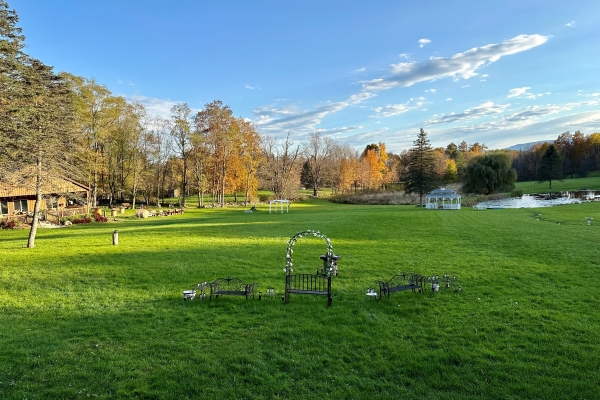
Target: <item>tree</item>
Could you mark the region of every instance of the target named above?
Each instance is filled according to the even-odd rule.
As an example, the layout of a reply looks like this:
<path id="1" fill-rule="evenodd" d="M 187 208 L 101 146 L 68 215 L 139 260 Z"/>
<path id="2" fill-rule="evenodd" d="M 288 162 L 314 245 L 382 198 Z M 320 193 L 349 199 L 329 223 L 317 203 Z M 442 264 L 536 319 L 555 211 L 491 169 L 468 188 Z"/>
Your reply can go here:
<path id="1" fill-rule="evenodd" d="M 469 147 L 469 151 L 475 154 L 477 154 L 484 153 L 488 148 L 485 144 L 481 144 L 478 142 L 477 142 L 470 146 Z"/>
<path id="2" fill-rule="evenodd" d="M 242 135 L 239 153 L 242 165 L 246 169 L 244 170 L 245 184 L 245 206 L 251 201 L 251 196 L 255 197 L 257 193 L 258 187 L 257 171 L 261 162 L 263 162 L 263 156 L 261 150 L 261 139 L 254 127 L 251 123 L 239 118 L 238 120 L 241 125 L 241 131 Z"/>
<path id="3" fill-rule="evenodd" d="M 458 179 L 458 172 L 455 160 L 451 159 L 445 160 L 446 162 L 446 167 L 443 180 L 447 183 L 452 183 L 457 181 Z"/>
<path id="4" fill-rule="evenodd" d="M 422 206 L 422 201 L 423 195 L 438 187 L 438 175 L 436 171 L 436 164 L 432 148 L 428 139 L 425 131 L 421 128 L 417 138 L 409 152 L 404 180 L 404 189 L 406 193 L 419 193 L 419 205 Z"/>
<path id="5" fill-rule="evenodd" d="M 183 165 L 181 176 L 181 200 L 180 202 L 183 207 L 186 207 L 186 199 L 188 188 L 188 182 L 187 177 L 189 156 L 192 148 L 191 129 L 190 119 L 191 115 L 191 111 L 187 104 L 188 103 L 175 104 L 171 109 L 171 133 L 178 155 L 182 161 Z"/>
<path id="6" fill-rule="evenodd" d="M 308 160 L 306 160 L 302 165 L 302 167 L 300 177 L 300 181 L 301 185 L 305 188 L 314 186 L 313 185 L 313 183 L 311 171 L 310 164 Z"/>
<path id="7" fill-rule="evenodd" d="M 473 157 L 465 170 L 465 177 L 466 181 L 463 190 L 467 193 L 477 193 L 488 194 L 500 192 L 507 192 L 512 190 L 517 177 L 516 171 L 511 168 L 512 160 L 509 152 L 497 152 Z"/>
<path id="8" fill-rule="evenodd" d="M 282 140 L 281 145 L 277 148 L 275 140 L 265 135 L 261 142 L 265 161 L 261 170 L 261 176 L 264 183 L 263 186 L 268 187 L 273 191 L 276 198 L 283 199 L 292 199 L 299 183 L 299 171 L 301 167 L 299 159 L 300 151 L 299 145 L 294 148 L 293 143 L 290 138 L 291 132 L 288 132 L 286 138 Z"/>
<path id="9" fill-rule="evenodd" d="M 552 187 L 552 180 L 562 180 L 563 176 L 563 171 L 562 160 L 555 146 L 556 145 L 550 145 L 541 159 L 537 172 L 537 179 L 539 183 L 547 181 L 549 182 L 549 189 L 553 188 Z"/>
<path id="10" fill-rule="evenodd" d="M 330 137 L 325 137 L 319 132 L 312 132 L 309 137 L 309 142 L 303 147 L 303 154 L 308 162 L 306 172 L 309 176 L 305 180 L 313 188 L 313 196 L 318 197 L 320 187 L 321 187 L 323 179 L 324 167 L 329 157 L 330 157 L 333 145 L 333 141 Z"/>
<path id="11" fill-rule="evenodd" d="M 117 96 L 113 96 L 106 86 L 99 84 L 95 80 L 76 76 L 66 73 L 60 75 L 68 82 L 70 89 L 73 93 L 73 102 L 75 106 L 75 116 L 79 131 L 78 143 L 81 149 L 79 156 L 80 167 L 87 175 L 87 181 L 92 190 L 92 206 L 95 207 L 98 195 L 111 189 L 110 185 L 116 186 L 118 181 L 110 181 L 117 178 L 118 173 L 114 168 L 122 166 L 121 159 L 114 160 L 113 169 L 108 165 L 107 151 L 114 143 L 115 135 L 127 104 L 124 98 Z M 120 186 L 124 186 L 121 178 Z M 114 153 L 109 155 L 117 157 Z M 109 189 L 105 188 L 108 183 Z"/>
<path id="12" fill-rule="evenodd" d="M 452 142 L 449 144 L 448 144 L 445 150 L 445 155 L 449 157 L 448 158 L 455 160 L 457 155 L 459 152 L 458 147 Z"/>
<path id="13" fill-rule="evenodd" d="M 22 52 L 24 38 L 16 25 L 19 19 L 15 11 L 9 10 L 6 2 L 0 0 L 0 172 L 2 179 L 33 188 L 36 196 L 32 223 L 28 239 L 27 248 L 35 248 L 35 240 L 40 214 L 43 190 L 48 190 L 50 183 L 63 175 L 73 175 L 76 171 L 71 168 L 70 152 L 66 151 L 74 140 L 72 96 L 67 84 L 62 77 L 54 73 L 52 68 Z"/>
<path id="14" fill-rule="evenodd" d="M 564 174 L 570 174 L 571 178 L 573 178 L 574 170 L 574 159 L 573 161 L 574 152 L 573 137 L 568 130 L 557 137 L 554 143 L 563 161 L 563 166 Z"/>

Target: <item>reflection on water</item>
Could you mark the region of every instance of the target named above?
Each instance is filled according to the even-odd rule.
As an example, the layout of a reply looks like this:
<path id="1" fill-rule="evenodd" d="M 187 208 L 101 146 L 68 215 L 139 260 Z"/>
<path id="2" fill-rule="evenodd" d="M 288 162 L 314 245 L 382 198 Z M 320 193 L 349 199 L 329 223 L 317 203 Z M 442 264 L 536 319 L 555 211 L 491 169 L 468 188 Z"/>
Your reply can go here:
<path id="1" fill-rule="evenodd" d="M 567 193 L 567 196 L 549 199 L 543 197 L 528 195 L 524 195 L 520 198 L 511 198 L 496 200 L 485 201 L 477 204 L 474 208 L 531 208 L 548 207 L 557 205 L 581 203 L 580 199 L 571 198 Z"/>

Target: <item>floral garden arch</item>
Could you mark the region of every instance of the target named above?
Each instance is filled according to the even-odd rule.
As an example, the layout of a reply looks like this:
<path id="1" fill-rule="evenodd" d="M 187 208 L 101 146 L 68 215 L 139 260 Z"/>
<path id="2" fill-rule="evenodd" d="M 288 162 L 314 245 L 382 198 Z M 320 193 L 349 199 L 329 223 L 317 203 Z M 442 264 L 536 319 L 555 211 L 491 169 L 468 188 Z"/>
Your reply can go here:
<path id="1" fill-rule="evenodd" d="M 291 275 L 293 264 L 292 256 L 293 252 L 293 247 L 298 239 L 307 236 L 319 237 L 325 240 L 327 247 L 326 258 L 326 262 L 323 273 L 327 276 L 331 276 L 334 271 L 334 261 L 340 258 L 334 254 L 330 239 L 318 231 L 312 230 L 307 230 L 298 233 L 291 237 L 287 243 L 286 264 L 284 271 L 287 275 Z"/>

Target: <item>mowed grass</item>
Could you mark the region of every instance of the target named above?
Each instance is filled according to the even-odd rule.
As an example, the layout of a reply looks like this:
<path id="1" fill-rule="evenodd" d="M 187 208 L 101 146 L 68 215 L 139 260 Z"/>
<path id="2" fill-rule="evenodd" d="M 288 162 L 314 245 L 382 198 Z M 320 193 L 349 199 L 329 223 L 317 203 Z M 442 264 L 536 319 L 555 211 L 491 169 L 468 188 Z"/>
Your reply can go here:
<path id="1" fill-rule="evenodd" d="M 575 190 L 585 189 L 594 190 L 600 190 L 600 172 L 594 171 L 584 178 L 572 178 L 566 177 L 563 181 L 555 180 L 552 181 L 552 187 L 550 190 L 548 182 L 539 183 L 534 181 L 518 182 L 515 185 L 516 189 L 524 190 L 522 192 L 526 194 L 535 193 L 547 193 L 550 191 L 555 192 Z"/>
<path id="2" fill-rule="evenodd" d="M 177 399 L 216 398 L 481 398 L 598 399 L 600 364 L 600 202 L 541 209 L 487 210 L 428 210 L 411 206 L 351 206 L 316 200 L 291 205 L 289 214 L 268 214 L 268 206 L 259 206 L 259 212 L 248 214 L 240 208 L 190 210 L 182 215 L 39 231 L 35 249 L 25 249 L 27 231 L 0 231 L 0 399 L 70 398 Z M 318 229 L 331 239 L 335 252 L 340 255 L 340 275 L 333 281 L 333 306 L 326 308 L 326 297 L 293 295 L 289 305 L 282 304 L 286 242 L 294 234 L 305 229 Z M 416 294 L 404 291 L 379 302 L 365 296 L 366 289 L 402 270 L 425 274 L 457 273 L 464 291 Z M 193 283 L 228 276 L 258 283 L 257 292 L 273 285 L 278 294 L 275 299 L 245 301 L 242 297 L 223 297 L 209 301 L 182 301 L 181 292 Z M 294 249 L 294 271 L 314 273 L 326 248 L 317 238 L 300 238 Z M 119 246 L 111 246 L 112 231 L 119 229 Z M 585 217 L 594 217 L 593 226 L 587 226 Z"/>

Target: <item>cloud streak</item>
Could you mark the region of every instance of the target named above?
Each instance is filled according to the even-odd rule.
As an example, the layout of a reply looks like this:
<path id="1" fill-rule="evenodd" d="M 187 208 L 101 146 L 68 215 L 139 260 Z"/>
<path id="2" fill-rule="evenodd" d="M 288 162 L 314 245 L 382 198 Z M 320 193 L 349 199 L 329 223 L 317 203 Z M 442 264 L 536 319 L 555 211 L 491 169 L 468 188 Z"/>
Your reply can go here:
<path id="1" fill-rule="evenodd" d="M 327 103 L 312 110 L 305 111 L 299 110 L 297 106 L 290 106 L 282 108 L 266 107 L 261 107 L 252 111 L 257 118 L 254 121 L 255 125 L 263 131 L 284 131 L 293 130 L 302 133 L 306 133 L 316 130 L 316 128 L 327 115 L 334 113 L 353 105 L 357 105 L 377 95 L 370 92 L 362 92 L 352 95 L 344 101 Z"/>
<path id="2" fill-rule="evenodd" d="M 412 98 L 407 102 L 403 104 L 397 104 L 387 105 L 383 107 L 378 107 L 373 110 L 378 114 L 371 116 L 375 118 L 390 117 L 400 115 L 405 113 L 411 110 L 421 108 L 424 104 L 425 97 L 420 97 L 418 98 Z"/>
<path id="3" fill-rule="evenodd" d="M 466 121 L 478 118 L 483 116 L 502 113 L 511 105 L 509 104 L 496 104 L 490 101 L 482 103 L 481 105 L 466 110 L 460 113 L 449 113 L 424 122 L 425 126 Z"/>
<path id="4" fill-rule="evenodd" d="M 418 82 L 431 81 L 445 77 L 468 79 L 477 75 L 477 70 L 506 56 L 522 52 L 544 44 L 550 36 L 535 35 L 520 35 L 497 44 L 491 44 L 471 49 L 464 52 L 455 54 L 450 57 L 433 57 L 428 61 L 423 63 L 413 62 L 406 62 L 390 65 L 391 76 L 376 79 L 363 83 L 363 89 L 368 90 L 384 90 L 399 87 L 409 87 Z"/>

